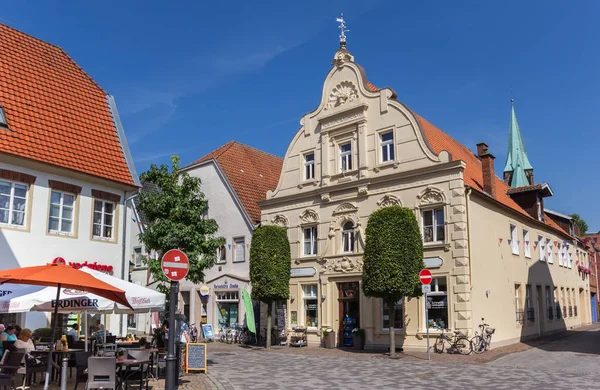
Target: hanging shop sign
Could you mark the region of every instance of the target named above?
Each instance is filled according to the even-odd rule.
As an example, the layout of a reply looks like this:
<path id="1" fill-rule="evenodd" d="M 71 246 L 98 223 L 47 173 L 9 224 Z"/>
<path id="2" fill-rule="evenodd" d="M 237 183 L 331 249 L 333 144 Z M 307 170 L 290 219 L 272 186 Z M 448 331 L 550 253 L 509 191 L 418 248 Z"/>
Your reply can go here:
<path id="1" fill-rule="evenodd" d="M 314 276 L 316 273 L 316 269 L 313 267 L 305 267 L 303 268 L 295 268 L 291 269 L 291 277 L 307 277 Z"/>
<path id="2" fill-rule="evenodd" d="M 443 259 L 439 257 L 431 257 L 427 258 L 424 258 L 425 269 L 426 268 L 440 268 L 443 264 Z"/>
<path id="3" fill-rule="evenodd" d="M 204 297 L 208 296 L 210 292 L 210 288 L 206 285 L 202 285 L 199 290 L 201 296 Z"/>

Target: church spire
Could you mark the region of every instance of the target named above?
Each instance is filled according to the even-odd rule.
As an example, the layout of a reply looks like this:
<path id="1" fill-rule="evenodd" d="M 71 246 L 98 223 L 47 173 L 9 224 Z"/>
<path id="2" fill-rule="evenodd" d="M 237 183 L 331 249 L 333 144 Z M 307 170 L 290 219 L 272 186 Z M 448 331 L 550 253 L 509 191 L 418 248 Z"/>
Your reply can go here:
<path id="1" fill-rule="evenodd" d="M 509 141 L 507 159 L 504 170 L 504 179 L 506 183 L 512 187 L 520 187 L 533 185 L 533 168 L 528 159 L 516 116 L 513 99 L 511 99 L 511 120 L 509 134 Z"/>

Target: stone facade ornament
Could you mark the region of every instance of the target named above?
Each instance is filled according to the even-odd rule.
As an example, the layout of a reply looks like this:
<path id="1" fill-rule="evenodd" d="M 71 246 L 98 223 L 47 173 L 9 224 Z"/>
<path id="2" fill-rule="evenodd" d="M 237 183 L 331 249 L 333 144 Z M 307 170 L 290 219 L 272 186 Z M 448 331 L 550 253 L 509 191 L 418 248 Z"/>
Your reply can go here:
<path id="1" fill-rule="evenodd" d="M 329 193 L 325 193 L 327 194 L 322 194 L 321 197 L 321 201 L 324 202 L 329 202 L 331 200 L 330 195 Z"/>
<path id="2" fill-rule="evenodd" d="M 358 188 L 358 195 L 360 196 L 364 196 L 368 195 L 368 187 L 364 186 Z"/>
<path id="3" fill-rule="evenodd" d="M 285 228 L 289 227 L 288 226 L 288 218 L 281 214 L 277 214 L 271 221 L 273 225 L 279 226 Z"/>
<path id="4" fill-rule="evenodd" d="M 442 192 L 434 187 L 428 186 L 421 194 L 416 197 L 419 199 L 421 205 L 430 204 L 440 203 L 444 203 L 445 201 L 444 197 Z"/>
<path id="5" fill-rule="evenodd" d="M 319 262 L 321 265 L 320 273 L 354 273 L 354 272 L 358 273 L 362 272 L 363 266 L 363 261 L 359 258 L 355 258 L 344 257 L 340 258 L 330 259 L 322 258 Z"/>
<path id="6" fill-rule="evenodd" d="M 305 224 L 308 223 L 313 223 L 318 222 L 319 218 L 317 212 L 311 209 L 306 209 L 300 216 L 300 221 Z"/>
<path id="7" fill-rule="evenodd" d="M 385 194 L 377 203 L 379 207 L 398 206 L 402 206 L 402 204 L 400 200 L 394 195 L 389 194 Z"/>
<path id="8" fill-rule="evenodd" d="M 356 212 L 357 211 L 357 207 L 354 204 L 350 203 L 343 203 L 337 207 L 333 213 L 334 215 L 342 213 Z"/>
<path id="9" fill-rule="evenodd" d="M 358 92 L 355 85 L 349 81 L 343 81 L 336 85 L 330 94 L 328 100 L 328 102 L 325 108 L 326 110 L 341 106 L 348 103 L 352 102 L 358 98 Z"/>

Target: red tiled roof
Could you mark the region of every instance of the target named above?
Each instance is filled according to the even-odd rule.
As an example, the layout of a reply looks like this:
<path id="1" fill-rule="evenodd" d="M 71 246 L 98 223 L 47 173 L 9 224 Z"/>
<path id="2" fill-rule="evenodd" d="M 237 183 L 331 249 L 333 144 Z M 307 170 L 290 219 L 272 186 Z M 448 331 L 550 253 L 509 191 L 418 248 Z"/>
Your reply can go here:
<path id="1" fill-rule="evenodd" d="M 481 193 L 484 193 L 489 196 L 483 189 L 483 176 L 481 162 L 468 148 L 420 116 L 415 114 L 421 125 L 425 134 L 427 141 L 435 153 L 439 154 L 443 149 L 449 152 L 453 161 L 463 160 L 466 164 L 464 174 L 464 181 L 466 185 Z M 525 216 L 534 219 L 513 200 L 507 193 L 511 188 L 496 176 L 496 195 L 495 200 L 507 207 Z M 545 225 L 549 226 L 567 235 L 570 235 L 565 231 L 545 213 Z"/>
<path id="2" fill-rule="evenodd" d="M 261 212 L 258 203 L 266 198 L 266 191 L 276 189 L 281 174 L 283 159 L 235 141 L 231 141 L 192 163 L 188 167 L 213 159 L 217 161 L 253 222 L 260 222 Z"/>
<path id="3" fill-rule="evenodd" d="M 133 185 L 133 179 L 124 155 L 107 101 L 107 93 L 91 79 L 62 49 L 4 25 L 0 24 L 0 106 L 4 107 L 9 129 L 0 128 L 0 153 L 5 153 L 81 172 L 113 181 Z"/>

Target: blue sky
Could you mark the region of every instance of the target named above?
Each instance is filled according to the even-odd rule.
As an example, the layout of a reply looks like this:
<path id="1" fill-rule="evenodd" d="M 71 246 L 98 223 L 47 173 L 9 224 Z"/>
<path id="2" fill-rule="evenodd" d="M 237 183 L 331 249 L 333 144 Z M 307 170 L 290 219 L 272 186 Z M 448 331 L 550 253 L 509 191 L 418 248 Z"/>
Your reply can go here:
<path id="1" fill-rule="evenodd" d="M 338 45 L 338 32 L 334 19 L 343 11 L 349 28 L 348 47 L 375 85 L 392 87 L 403 102 L 473 150 L 477 142 L 485 141 L 497 158 L 496 170 L 501 173 L 506 156 L 511 90 L 514 97 L 520 126 L 537 182 L 549 182 L 556 195 L 547 200 L 547 207 L 563 213 L 579 212 L 588 222 L 592 231 L 600 231 L 600 183 L 598 172 L 600 81 L 600 35 L 596 30 L 599 1 L 395 1 L 238 1 L 218 2 L 176 1 L 28 2 L 4 1 L 0 13 L 1 22 L 64 48 L 98 83 L 115 96 L 138 170 L 146 170 L 151 163 L 168 163 L 170 154 L 179 154 L 184 165 L 233 139 L 282 156 L 299 126 L 299 118 L 318 104 L 324 79 Z"/>

